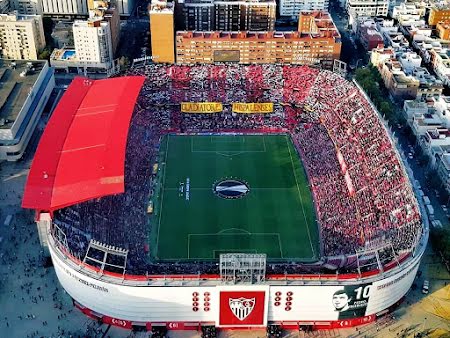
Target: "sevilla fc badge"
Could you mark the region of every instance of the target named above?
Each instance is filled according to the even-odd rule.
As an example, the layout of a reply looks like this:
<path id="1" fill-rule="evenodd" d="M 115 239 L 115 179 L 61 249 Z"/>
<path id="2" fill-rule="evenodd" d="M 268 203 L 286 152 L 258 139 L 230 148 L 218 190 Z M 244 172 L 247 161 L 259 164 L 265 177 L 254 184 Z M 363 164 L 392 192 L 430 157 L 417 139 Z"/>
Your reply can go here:
<path id="1" fill-rule="evenodd" d="M 255 298 L 248 299 L 246 298 L 240 297 L 242 298 L 232 299 L 234 298 L 229 298 L 229 305 L 232 312 L 237 318 L 241 321 L 248 317 L 253 310 L 255 305 Z"/>

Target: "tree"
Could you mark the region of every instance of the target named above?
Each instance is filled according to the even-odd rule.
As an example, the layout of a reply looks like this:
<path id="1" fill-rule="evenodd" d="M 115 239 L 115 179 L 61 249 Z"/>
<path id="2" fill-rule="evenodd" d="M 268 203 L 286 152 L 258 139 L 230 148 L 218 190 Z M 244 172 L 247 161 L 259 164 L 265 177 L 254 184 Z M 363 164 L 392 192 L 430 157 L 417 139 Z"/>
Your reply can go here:
<path id="1" fill-rule="evenodd" d="M 123 69 L 127 69 L 130 65 L 130 61 L 128 57 L 124 56 L 122 56 L 121 58 L 120 56 L 119 63 L 120 67 L 123 71 Z"/>
<path id="2" fill-rule="evenodd" d="M 38 56 L 38 59 L 45 60 L 49 60 L 51 54 L 50 50 L 46 47 Z"/>
<path id="3" fill-rule="evenodd" d="M 379 111 L 388 118 L 391 117 L 392 117 L 393 110 L 389 102 L 385 101 L 382 101 L 379 105 Z"/>

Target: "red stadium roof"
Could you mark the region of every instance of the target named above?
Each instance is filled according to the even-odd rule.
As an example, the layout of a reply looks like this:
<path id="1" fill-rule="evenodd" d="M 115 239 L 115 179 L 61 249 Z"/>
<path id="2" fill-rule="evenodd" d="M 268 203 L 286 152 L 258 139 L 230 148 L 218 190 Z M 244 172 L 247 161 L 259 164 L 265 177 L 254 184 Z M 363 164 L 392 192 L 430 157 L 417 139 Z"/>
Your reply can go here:
<path id="1" fill-rule="evenodd" d="M 102 196 L 124 192 L 124 168 L 126 147 L 129 124 L 136 100 L 144 81 L 144 77 L 124 77 L 94 81 L 79 77 L 74 79 L 56 108 L 42 136 L 33 161 L 26 185 L 22 205 L 25 208 L 50 211 Z"/>

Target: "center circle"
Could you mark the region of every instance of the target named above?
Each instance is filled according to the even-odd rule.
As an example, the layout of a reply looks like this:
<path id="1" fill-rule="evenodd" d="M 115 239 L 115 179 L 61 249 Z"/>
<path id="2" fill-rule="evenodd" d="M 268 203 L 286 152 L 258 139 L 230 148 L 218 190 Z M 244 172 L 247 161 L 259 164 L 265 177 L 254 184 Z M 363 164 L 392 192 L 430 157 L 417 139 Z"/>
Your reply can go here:
<path id="1" fill-rule="evenodd" d="M 249 191 L 249 187 L 247 183 L 243 181 L 235 179 L 224 179 L 219 181 L 214 184 L 213 189 L 214 193 L 219 197 L 226 199 L 236 199 L 244 197 Z"/>

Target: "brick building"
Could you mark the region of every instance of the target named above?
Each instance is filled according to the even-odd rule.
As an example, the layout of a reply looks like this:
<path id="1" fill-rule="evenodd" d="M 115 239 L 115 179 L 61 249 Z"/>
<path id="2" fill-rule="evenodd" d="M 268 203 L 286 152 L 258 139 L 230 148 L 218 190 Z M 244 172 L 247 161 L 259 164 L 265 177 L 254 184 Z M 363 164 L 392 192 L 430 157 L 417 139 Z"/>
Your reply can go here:
<path id="1" fill-rule="evenodd" d="M 181 31 L 176 33 L 176 57 L 177 63 L 186 64 L 224 62 L 233 62 L 246 64 L 251 63 L 277 63 L 313 65 L 321 63 L 330 66 L 334 59 L 339 59 L 341 50 L 341 37 L 328 12 L 306 11 L 299 14 L 299 31 L 287 32 L 276 31 L 268 32 L 251 32 L 247 31 L 233 32 L 221 32 L 217 31 L 207 32 Z"/>

